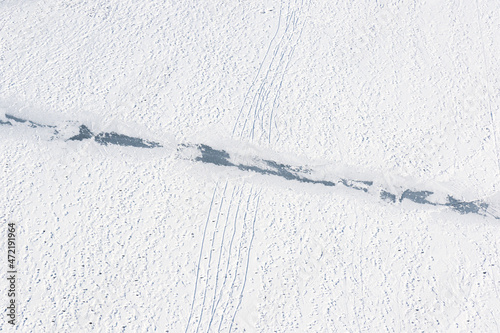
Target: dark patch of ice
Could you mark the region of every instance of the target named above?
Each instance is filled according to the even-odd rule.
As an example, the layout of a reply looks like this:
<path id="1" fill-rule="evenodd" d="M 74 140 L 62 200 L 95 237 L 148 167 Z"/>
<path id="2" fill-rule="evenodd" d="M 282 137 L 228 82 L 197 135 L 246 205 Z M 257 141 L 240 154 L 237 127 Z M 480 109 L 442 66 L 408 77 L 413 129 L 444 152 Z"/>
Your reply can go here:
<path id="1" fill-rule="evenodd" d="M 44 125 L 40 124 L 32 121 L 20 118 L 14 116 L 9 114 L 5 114 L 6 119 L 10 119 L 16 122 L 23 123 L 29 123 L 29 126 L 33 128 L 40 127 L 48 127 L 53 128 L 56 126 Z"/>
<path id="2" fill-rule="evenodd" d="M 7 125 L 12 126 L 12 123 L 9 121 L 4 121 L 0 120 L 0 125 Z"/>
<path id="3" fill-rule="evenodd" d="M 324 185 L 325 186 L 336 186 L 336 184 L 335 183 L 331 181 L 319 180 L 314 180 L 306 178 L 300 178 L 299 181 L 307 183 L 320 184 Z"/>
<path id="4" fill-rule="evenodd" d="M 232 166 L 244 171 L 251 171 L 265 175 L 272 175 L 284 178 L 288 180 L 295 180 L 300 182 L 320 184 L 327 186 L 335 186 L 334 182 L 319 180 L 315 180 L 300 176 L 295 173 L 296 168 L 289 165 L 279 163 L 269 160 L 260 160 L 265 163 L 268 168 L 255 165 L 243 164 L 235 164 L 230 161 L 230 156 L 226 151 L 214 149 L 208 145 L 200 144 L 196 146 L 201 154 L 201 156 L 195 158 L 195 161 L 212 164 L 220 166 Z"/>
<path id="5" fill-rule="evenodd" d="M 356 190 L 361 190 L 365 192 L 368 192 L 368 189 L 366 187 L 362 187 L 361 183 L 362 184 L 369 186 L 370 186 L 374 183 L 371 181 L 359 181 L 353 180 L 341 179 L 341 182 L 344 186 L 352 188 Z"/>
<path id="6" fill-rule="evenodd" d="M 79 134 L 76 135 L 68 139 L 69 140 L 77 141 L 81 141 L 85 139 L 89 139 L 93 137 L 94 136 L 92 132 L 84 125 L 81 125 L 79 128 Z"/>
<path id="7" fill-rule="evenodd" d="M 94 137 L 95 141 L 102 145 L 106 145 L 111 144 L 123 146 L 128 146 L 140 148 L 154 148 L 162 146 L 158 143 L 124 135 L 113 132 L 108 133 L 100 133 Z"/>
<path id="8" fill-rule="evenodd" d="M 426 199 L 428 196 L 433 194 L 433 192 L 431 191 L 415 191 L 407 190 L 405 191 L 404 191 L 399 201 L 401 202 L 403 199 L 407 199 L 420 204 L 426 204 L 435 205 L 437 204 L 431 202 Z"/>
<path id="9" fill-rule="evenodd" d="M 380 198 L 383 200 L 388 201 L 395 203 L 396 201 L 396 195 L 393 194 L 384 190 L 382 190 L 380 194 Z"/>
<path id="10" fill-rule="evenodd" d="M 5 116 L 8 120 L 9 119 L 16 121 L 16 122 L 25 123 L 27 120 L 19 118 L 16 117 L 9 114 L 5 114 Z"/>
<path id="11" fill-rule="evenodd" d="M 289 180 L 299 180 L 303 178 L 298 176 L 294 174 L 293 174 L 289 171 L 288 171 L 291 167 L 291 166 L 278 163 L 274 161 L 266 160 L 263 161 L 270 167 L 274 169 L 272 173 Z"/>
<path id="12" fill-rule="evenodd" d="M 194 160 L 217 165 L 222 166 L 236 166 L 227 160 L 231 157 L 226 151 L 222 150 L 218 150 L 214 149 L 209 146 L 202 144 L 196 146 L 203 156 L 197 157 Z"/>
<path id="13" fill-rule="evenodd" d="M 151 148 L 162 147 L 159 143 L 125 135 L 113 132 L 107 133 L 100 133 L 96 136 L 90 131 L 88 127 L 84 125 L 79 125 L 79 134 L 72 136 L 67 140 L 78 141 L 94 138 L 96 142 L 102 145 L 106 145 L 110 144 L 124 146 L 128 146 L 140 148 Z M 59 132 L 56 127 L 57 126 L 39 124 L 32 121 L 16 117 L 10 114 L 5 114 L 6 118 L 19 123 L 28 123 L 30 127 L 43 127 L 54 128 L 54 133 L 56 136 Z M 0 124 L 5 124 L 12 125 L 10 121 L 4 122 L 2 120 Z"/>
<path id="14" fill-rule="evenodd" d="M 236 166 L 241 170 L 244 171 L 251 171 L 256 172 L 262 174 L 273 174 L 268 170 L 266 170 L 256 166 L 246 165 L 240 164 Z"/>
<path id="15" fill-rule="evenodd" d="M 447 206 L 452 207 L 452 209 L 462 214 L 463 214 L 473 213 L 478 214 L 481 208 L 485 210 L 488 208 L 488 204 L 484 203 L 476 202 L 468 202 L 460 201 L 450 196 L 448 196 L 448 202 L 444 205 Z"/>

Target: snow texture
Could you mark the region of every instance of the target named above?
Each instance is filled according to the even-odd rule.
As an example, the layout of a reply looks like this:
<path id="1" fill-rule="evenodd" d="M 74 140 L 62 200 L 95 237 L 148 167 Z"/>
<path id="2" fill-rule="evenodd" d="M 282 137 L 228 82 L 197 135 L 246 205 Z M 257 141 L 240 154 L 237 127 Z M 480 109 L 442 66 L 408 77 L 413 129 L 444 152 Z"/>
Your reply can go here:
<path id="1" fill-rule="evenodd" d="M 395 332 L 422 331 L 453 332 L 500 332 L 500 112 L 500 4 L 494 1 L 328 1 L 324 0 L 192 1 L 118 1 L 0 0 L 0 179 L 2 186 L 0 213 L 3 223 L 17 222 L 18 320 L 13 328 L 3 315 L 0 330 L 28 332 Z M 1 241 L 0 251 L 6 252 L 6 241 Z"/>

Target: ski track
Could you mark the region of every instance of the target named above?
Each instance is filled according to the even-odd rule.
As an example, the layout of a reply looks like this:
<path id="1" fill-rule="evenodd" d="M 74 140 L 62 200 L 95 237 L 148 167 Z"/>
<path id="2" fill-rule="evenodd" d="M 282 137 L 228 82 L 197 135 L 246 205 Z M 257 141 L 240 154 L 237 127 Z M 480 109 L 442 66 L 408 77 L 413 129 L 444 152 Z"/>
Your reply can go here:
<path id="1" fill-rule="evenodd" d="M 237 220 L 239 211 L 243 196 L 243 186 L 241 192 L 240 190 L 240 195 L 234 219 L 233 227 L 233 231 L 231 239 L 229 246 L 227 259 L 226 263 L 226 267 L 224 275 L 224 279 L 222 287 L 218 297 L 217 304 L 216 302 L 214 313 L 217 308 L 218 305 L 221 300 L 223 295 L 223 291 L 226 284 L 229 272 L 230 260 L 231 258 L 232 248 L 236 233 Z"/>
<path id="2" fill-rule="evenodd" d="M 207 229 L 214 200 L 217 189 L 218 184 L 216 184 L 214 190 L 212 197 L 206 222 L 205 223 L 203 235 L 201 244 L 200 253 L 197 266 L 197 270 L 194 290 L 193 297 L 190 314 L 188 320 L 188 322 L 186 326 L 186 332 L 188 331 L 192 316 L 193 312 L 194 305 L 196 298 L 196 294 L 198 283 L 200 268 L 201 260 L 203 252 L 203 248 L 206 236 L 206 233 Z"/>
<path id="3" fill-rule="evenodd" d="M 220 269 L 221 257 L 222 259 L 223 246 L 225 238 L 226 231 L 229 219 L 229 214 L 231 210 L 232 204 L 234 198 L 235 192 L 238 192 L 238 188 L 234 186 L 231 196 L 230 200 L 226 214 L 226 217 L 222 236 L 221 245 L 219 249 L 218 261 L 217 268 L 217 272 L 215 280 L 215 284 L 214 291 L 210 313 L 211 317 L 208 325 L 207 332 L 209 332 L 212 323 L 214 318 L 214 313 L 216 309 L 217 295 L 218 286 Z M 222 288 L 225 286 L 223 284 Z"/>
<path id="4" fill-rule="evenodd" d="M 293 55 L 301 37 L 306 22 L 299 23 L 303 14 L 304 1 L 294 4 L 288 3 L 286 13 L 283 13 L 283 7 L 281 3 L 276 31 L 271 40 L 254 78 L 245 96 L 243 103 L 236 118 L 231 137 L 237 137 L 241 140 L 256 141 L 271 144 L 273 132 L 272 127 L 274 122 L 276 141 L 279 137 L 276 119 L 276 111 L 279 105 L 280 92 Z M 282 16 L 286 16 L 283 31 L 281 31 Z M 250 95 L 254 96 L 249 100 Z"/>
<path id="5" fill-rule="evenodd" d="M 277 27 L 276 31 L 272 39 L 271 40 L 263 60 L 260 65 L 258 70 L 251 84 L 249 89 L 245 95 L 243 103 L 236 120 L 233 129 L 232 134 L 233 138 L 234 136 L 241 114 L 242 113 L 247 99 L 252 87 L 255 83 L 259 75 L 265 61 L 268 55 L 272 45 L 277 35 L 280 28 L 282 11 L 282 5 L 280 2 L 280 8 Z"/>
<path id="6" fill-rule="evenodd" d="M 499 331 L 498 222 L 478 220 L 478 216 L 500 220 L 498 196 L 474 200 L 460 196 L 454 184 L 467 181 L 458 164 L 474 168 L 484 166 L 470 157 L 479 150 L 468 151 L 464 141 L 475 132 L 462 134 L 469 107 L 442 101 L 454 118 L 457 140 L 442 143 L 456 149 L 455 167 L 440 191 L 434 184 L 411 185 L 404 174 L 387 173 L 387 184 L 380 181 L 382 174 L 367 174 L 364 182 L 317 165 L 310 168 L 306 161 L 286 162 L 283 150 L 272 148 L 283 137 L 293 138 L 298 134 L 282 114 L 281 103 L 290 101 L 285 91 L 313 83 L 314 75 L 298 83 L 286 81 L 307 22 L 309 0 L 279 1 L 279 10 L 258 53 L 243 100 L 226 88 L 236 81 L 221 82 L 249 69 L 237 40 L 252 31 L 233 35 L 231 21 L 222 22 L 225 30 L 211 28 L 207 4 L 182 6 L 182 2 L 154 9 L 169 12 L 165 17 L 145 7 L 137 16 L 128 4 L 112 6 L 71 5 L 51 3 L 31 9 L 24 5 L 15 10 L 16 21 L 1 21 L 8 46 L 0 46 L 0 57 L 7 65 L 0 83 L 5 96 L 47 106 L 68 116 L 82 114 L 89 127 L 76 121 L 49 125 L 29 120 L 7 113 L 0 120 L 0 128 L 14 133 L 18 142 L 6 140 L 4 171 L 8 196 L 4 205 L 20 223 L 19 236 L 28 236 L 21 252 L 28 276 L 21 282 L 29 286 L 19 300 L 21 319 L 18 328 L 27 331 L 86 331 L 100 327 L 124 331 L 216 332 L 251 331 Z M 403 87 L 414 100 L 400 102 L 395 98 L 396 105 L 410 106 L 419 103 L 420 78 L 428 78 L 427 87 L 452 96 L 463 87 L 440 90 L 439 84 L 457 84 L 456 78 L 465 78 L 464 88 L 478 84 L 465 103 L 478 103 L 479 125 L 488 162 L 495 162 L 500 176 L 499 115 L 495 97 L 495 43 L 494 12 L 477 0 L 469 6 L 466 21 L 446 26 L 425 14 L 398 21 L 405 13 L 399 2 L 384 5 L 391 12 L 387 19 L 367 20 L 374 34 L 358 35 L 342 31 L 342 27 L 360 27 L 364 18 L 353 13 L 364 4 L 334 4 L 322 9 L 327 14 L 311 20 L 310 43 L 332 30 L 342 49 L 361 45 L 379 61 L 383 52 L 392 64 L 358 77 L 352 73 L 360 62 L 340 61 L 343 55 L 322 50 L 312 55 L 349 70 L 336 72 L 344 87 L 325 91 L 325 95 L 342 94 L 359 84 L 361 92 L 334 103 L 363 106 L 353 98 L 369 92 L 370 102 L 389 97 L 399 89 L 375 90 L 378 81 Z M 231 138 L 253 143 L 256 153 L 218 150 L 202 144 L 178 144 L 189 149 L 185 159 L 170 169 L 170 155 L 176 139 L 162 143 L 146 140 L 138 127 L 130 135 L 104 131 L 115 117 L 134 122 L 186 138 L 185 133 L 204 128 L 224 116 L 209 114 L 212 106 L 232 108 L 228 101 L 238 106 L 230 116 L 227 130 Z M 342 115 L 328 115 L 342 166 L 356 165 L 347 142 L 359 134 L 337 129 L 348 126 L 350 108 Z M 126 159 L 138 149 L 161 148 L 158 160 L 140 164 Z M 245 30 L 253 20 L 240 21 L 238 8 L 222 8 L 213 3 L 219 18 L 227 10 Z M 308 154 L 321 156 L 322 150 L 299 136 L 296 142 Z M 439 214 L 446 209 L 457 214 L 472 214 L 472 223 L 456 222 L 452 214 Z M 232 100 L 205 93 L 220 78 L 221 87 L 213 95 L 231 94 Z M 317 22 L 344 6 L 351 9 L 327 22 Z M 379 73 L 395 69 L 390 82 L 375 79 Z M 246 144 L 227 142 L 217 149 L 236 149 Z M 261 201 L 262 189 L 234 178 L 268 186 Z M 402 143 L 407 136 L 394 136 L 387 144 Z M 296 112 L 295 117 L 316 111 L 313 106 Z M 415 155 L 405 156 L 384 161 L 412 161 Z M 57 25 L 63 13 L 73 24 Z M 375 37 L 374 44 L 354 40 Z M 187 178 L 163 177 L 185 172 Z M 241 7 L 242 16 L 250 17 L 248 7 Z M 210 180 L 190 170 L 204 170 Z M 455 41 L 466 42 L 463 50 L 456 48 Z M 362 117 L 363 125 L 369 126 L 377 124 Z M 202 196 L 201 216 L 195 203 Z M 241 72 L 231 70 L 227 56 Z M 217 75 L 219 62 L 227 76 Z M 200 142 L 229 139 L 205 137 Z M 444 127 L 442 140 L 448 140 L 448 128 Z M 28 142 L 31 137 L 43 142 L 39 145 Z M 346 51 L 346 58 L 356 58 L 354 52 Z M 446 76 L 459 69 L 466 74 Z M 192 241 L 185 227 L 194 229 Z M 405 62 L 395 62 L 395 57 L 406 57 Z M 224 173 L 237 175 L 225 181 Z M 361 170 L 374 164 L 358 164 Z M 14 30 L 15 24 L 29 29 Z M 454 158 L 452 154 L 432 157 Z M 103 155 L 98 164 L 94 154 Z M 331 154 L 325 160 L 335 164 Z M 367 161 L 378 156 L 366 154 Z M 9 34 L 20 39 L 9 41 Z M 379 112 L 368 117 L 385 116 Z"/>
<path id="7" fill-rule="evenodd" d="M 252 190 L 252 188 L 248 197 L 245 211 L 243 219 L 243 226 L 238 247 L 238 251 L 236 265 L 232 282 L 230 288 L 230 292 L 222 313 L 221 318 L 218 329 L 220 333 L 222 325 L 224 321 L 224 317 L 228 308 L 233 306 L 232 304 L 234 301 L 233 295 L 235 290 L 236 281 L 238 276 L 238 270 L 240 266 L 241 258 L 241 253 L 243 246 L 244 242 L 244 238 L 246 235 L 246 219 L 250 202 Z"/>
<path id="8" fill-rule="evenodd" d="M 242 288 L 240 293 L 239 300 L 232 318 L 230 327 L 229 328 L 229 332 L 231 332 L 235 319 L 237 313 L 241 305 L 243 297 L 243 295 L 247 280 L 251 249 L 255 234 L 255 225 L 257 214 L 260 198 L 260 192 L 256 195 L 257 199 L 254 216 L 252 224 L 252 232 L 250 241 L 248 247 L 247 253 L 247 257 L 245 271 Z"/>
<path id="9" fill-rule="evenodd" d="M 241 308 L 249 270 L 249 263 L 251 259 L 251 249 L 255 234 L 255 226 L 257 218 L 260 193 L 251 188 L 247 191 L 244 184 L 231 186 L 226 180 L 224 187 L 219 189 L 216 183 L 208 213 L 201 241 L 200 255 L 198 261 L 194 290 L 189 319 L 185 331 L 193 332 L 230 331 L 237 325 L 237 313 Z M 226 193 L 231 193 L 230 197 L 226 199 Z M 242 205 L 243 200 L 247 201 Z M 227 237 L 230 233 L 231 237 Z"/>
<path id="10" fill-rule="evenodd" d="M 209 287 L 209 278 L 211 269 L 212 255 L 212 254 L 214 250 L 214 243 L 221 212 L 227 187 L 227 180 L 220 200 L 219 208 L 217 213 L 217 217 L 215 223 L 215 225 L 212 236 L 211 248 L 210 249 L 208 263 L 207 276 L 205 282 L 205 287 L 203 296 L 203 300 L 201 308 L 201 312 L 199 318 L 198 325 L 196 331 L 197 332 L 199 332 L 200 325 L 203 317 L 204 308 L 206 299 L 207 291 Z"/>
<path id="11" fill-rule="evenodd" d="M 492 128 L 494 140 L 496 160 L 498 170 L 500 175 L 500 156 L 498 147 L 497 132 L 495 122 L 495 118 L 492 109 L 491 104 L 489 72 L 489 68 L 486 56 L 486 51 L 484 42 L 484 38 L 482 30 L 478 0 L 476 0 L 476 8 L 478 21 L 478 25 L 480 33 L 482 49 L 484 68 L 485 68 L 486 84 L 486 91 L 488 107 Z"/>

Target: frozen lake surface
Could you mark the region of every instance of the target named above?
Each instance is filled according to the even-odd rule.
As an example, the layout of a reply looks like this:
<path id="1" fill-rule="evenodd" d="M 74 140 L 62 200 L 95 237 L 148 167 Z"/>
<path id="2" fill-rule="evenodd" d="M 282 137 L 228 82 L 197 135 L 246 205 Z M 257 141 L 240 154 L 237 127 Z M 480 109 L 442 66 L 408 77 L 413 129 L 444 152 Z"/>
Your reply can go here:
<path id="1" fill-rule="evenodd" d="M 495 332 L 500 330 L 500 252 L 500 30 L 500 4 L 490 1 L 460 1 L 406 2 L 275 0 L 222 3 L 215 1 L 72 2 L 0 0 L 0 70 L 1 214 L 4 222 L 15 221 L 18 227 L 18 330 L 24 332 L 167 332 L 307 332 L 452 331 Z M 8 330 L 10 325 L 3 319 L 0 330 Z"/>

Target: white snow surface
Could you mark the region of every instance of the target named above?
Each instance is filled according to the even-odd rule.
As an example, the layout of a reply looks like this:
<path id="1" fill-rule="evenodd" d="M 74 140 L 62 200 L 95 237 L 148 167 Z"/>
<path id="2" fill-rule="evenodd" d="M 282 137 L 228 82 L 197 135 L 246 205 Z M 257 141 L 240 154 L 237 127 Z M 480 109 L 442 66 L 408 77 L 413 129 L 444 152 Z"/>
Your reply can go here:
<path id="1" fill-rule="evenodd" d="M 406 200 L 389 203 L 371 194 L 343 186 L 328 187 L 196 161 L 196 151 L 177 152 L 179 144 L 203 144 L 236 154 L 241 162 L 250 156 L 315 169 L 315 176 L 369 180 L 400 196 L 401 189 L 430 190 L 465 201 L 481 200 L 498 209 L 500 200 L 500 3 L 493 1 L 334 1 L 322 0 L 192 1 L 118 1 L 0 0 L 0 121 L 8 122 L 11 116 L 57 127 L 57 136 L 47 127 L 30 127 L 28 123 L 0 124 L 0 215 L 4 224 L 14 220 L 18 227 L 18 319 L 14 328 L 3 314 L 0 329 L 27 332 L 438 332 L 500 332 L 500 219 L 476 214 L 461 214 L 444 206 L 422 205 Z M 70 141 L 83 123 L 94 133 L 114 132 L 160 143 L 163 147 L 150 149 L 98 144 L 95 140 Z M 2 299 L 7 306 L 7 283 L 2 284 Z M 7 254 L 5 238 L 1 243 L 0 253 Z"/>

